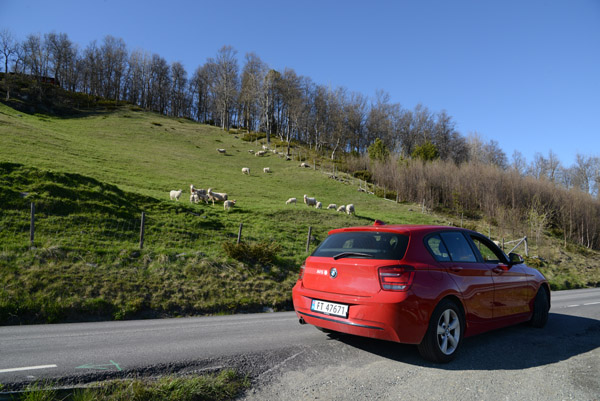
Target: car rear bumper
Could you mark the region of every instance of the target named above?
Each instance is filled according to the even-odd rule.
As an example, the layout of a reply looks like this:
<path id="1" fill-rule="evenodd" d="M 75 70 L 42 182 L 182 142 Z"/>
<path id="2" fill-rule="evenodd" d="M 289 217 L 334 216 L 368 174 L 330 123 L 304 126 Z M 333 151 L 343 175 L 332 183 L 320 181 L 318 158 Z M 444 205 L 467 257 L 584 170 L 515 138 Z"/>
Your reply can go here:
<path id="1" fill-rule="evenodd" d="M 403 343 L 416 344 L 420 343 L 427 329 L 428 321 L 420 317 L 418 301 L 410 292 L 404 293 L 383 291 L 372 297 L 355 297 L 344 295 L 326 293 L 303 288 L 301 284 L 297 284 L 293 292 L 293 301 L 295 310 L 299 318 L 303 319 L 306 323 L 329 330 L 355 335 Z M 310 310 L 313 299 L 349 305 L 347 318 L 339 317 Z"/>

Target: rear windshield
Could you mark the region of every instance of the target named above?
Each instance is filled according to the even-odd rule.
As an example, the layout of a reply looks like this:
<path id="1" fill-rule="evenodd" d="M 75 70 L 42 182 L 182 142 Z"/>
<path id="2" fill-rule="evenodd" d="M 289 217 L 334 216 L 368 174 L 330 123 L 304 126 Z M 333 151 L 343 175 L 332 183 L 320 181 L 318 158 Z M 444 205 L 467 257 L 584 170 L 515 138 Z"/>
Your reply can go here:
<path id="1" fill-rule="evenodd" d="M 318 248 L 313 252 L 312 256 L 324 257 L 349 258 L 378 259 L 388 259 L 399 260 L 403 258 L 408 244 L 409 236 L 396 233 L 368 232 L 345 232 L 335 234 L 328 236 Z"/>

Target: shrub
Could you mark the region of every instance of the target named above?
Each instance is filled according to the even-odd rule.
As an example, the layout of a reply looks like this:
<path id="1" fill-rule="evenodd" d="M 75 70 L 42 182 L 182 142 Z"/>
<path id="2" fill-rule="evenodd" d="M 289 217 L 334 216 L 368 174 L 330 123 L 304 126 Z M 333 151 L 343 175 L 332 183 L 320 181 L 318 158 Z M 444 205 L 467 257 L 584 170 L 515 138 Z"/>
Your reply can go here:
<path id="1" fill-rule="evenodd" d="M 239 243 L 223 242 L 223 248 L 228 256 L 234 259 L 251 264 L 256 264 L 256 263 L 264 265 L 274 262 L 278 253 L 280 252 L 281 246 L 274 242 L 262 242 L 250 244 L 243 242 Z"/>
<path id="2" fill-rule="evenodd" d="M 367 170 L 358 170 L 360 171 L 355 171 L 353 174 L 354 177 L 368 182 L 372 182 L 372 173 Z"/>
<path id="3" fill-rule="evenodd" d="M 257 133 L 255 132 L 248 132 L 250 133 L 246 133 L 240 138 L 244 141 L 249 142 L 253 142 L 261 139 L 266 138 L 266 134 L 261 132 Z"/>

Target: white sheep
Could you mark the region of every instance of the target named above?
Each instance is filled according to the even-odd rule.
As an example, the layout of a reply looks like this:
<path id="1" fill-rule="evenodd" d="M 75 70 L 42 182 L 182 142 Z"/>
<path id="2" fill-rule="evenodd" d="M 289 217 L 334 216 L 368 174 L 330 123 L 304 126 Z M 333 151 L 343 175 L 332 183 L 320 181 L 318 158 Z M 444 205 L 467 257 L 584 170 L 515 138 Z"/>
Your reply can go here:
<path id="1" fill-rule="evenodd" d="M 246 167 L 245 167 L 241 169 L 242 173 L 245 174 L 250 175 L 250 168 Z"/>
<path id="2" fill-rule="evenodd" d="M 264 150 L 268 150 L 269 149 L 267 145 L 262 145 L 262 149 Z"/>
<path id="3" fill-rule="evenodd" d="M 172 200 L 176 200 L 178 201 L 182 193 L 182 192 L 181 188 L 180 190 L 171 190 L 170 193 L 170 199 Z"/>
<path id="4" fill-rule="evenodd" d="M 193 203 L 197 203 L 199 202 L 199 198 L 197 194 L 196 193 L 192 193 L 190 196 L 190 202 Z"/>
<path id="5" fill-rule="evenodd" d="M 342 205 L 337 208 L 337 212 L 341 212 L 344 213 L 346 212 L 346 208 L 345 205 Z"/>
<path id="6" fill-rule="evenodd" d="M 315 208 L 320 209 L 322 209 L 322 202 L 318 201 L 317 201 L 315 205 Z"/>
<path id="7" fill-rule="evenodd" d="M 352 214 L 356 214 L 355 213 L 354 205 L 352 204 L 348 204 L 346 207 L 346 212 L 348 215 Z"/>
<path id="8" fill-rule="evenodd" d="M 256 151 L 255 156 L 260 157 L 266 154 L 266 151 L 264 150 L 262 150 L 257 152 Z"/>
<path id="9" fill-rule="evenodd" d="M 269 167 L 265 167 L 264 169 L 263 167 L 263 172 L 266 173 L 271 173 L 271 171 Z"/>
<path id="10" fill-rule="evenodd" d="M 286 202 L 286 204 L 289 204 L 294 203 L 296 206 L 297 202 L 297 199 L 293 197 L 291 198 L 289 198 Z"/>
<path id="11" fill-rule="evenodd" d="M 304 198 L 304 203 L 308 205 L 306 206 L 312 206 L 316 205 L 316 198 L 312 197 L 308 197 L 305 193 Z"/>
<path id="12" fill-rule="evenodd" d="M 228 211 L 231 207 L 235 205 L 236 201 L 237 200 L 226 200 L 224 203 L 224 210 Z"/>
<path id="13" fill-rule="evenodd" d="M 302 162 L 299 166 L 299 167 L 306 168 L 310 168 L 310 165 L 304 162 Z"/>
<path id="14" fill-rule="evenodd" d="M 212 188 L 208 188 L 207 194 L 213 205 L 214 206 L 215 201 L 225 201 L 228 199 L 228 195 L 225 193 L 220 193 L 214 192 L 213 193 Z"/>
<path id="15" fill-rule="evenodd" d="M 247 151 L 249 152 L 247 153 L 254 154 L 254 150 L 251 149 Z"/>
<path id="16" fill-rule="evenodd" d="M 337 208 L 337 204 L 329 204 L 327 207 L 327 209 L 331 209 L 336 210 Z"/>
<path id="17" fill-rule="evenodd" d="M 222 154 L 225 154 L 226 153 L 226 149 L 218 148 L 217 151 Z"/>

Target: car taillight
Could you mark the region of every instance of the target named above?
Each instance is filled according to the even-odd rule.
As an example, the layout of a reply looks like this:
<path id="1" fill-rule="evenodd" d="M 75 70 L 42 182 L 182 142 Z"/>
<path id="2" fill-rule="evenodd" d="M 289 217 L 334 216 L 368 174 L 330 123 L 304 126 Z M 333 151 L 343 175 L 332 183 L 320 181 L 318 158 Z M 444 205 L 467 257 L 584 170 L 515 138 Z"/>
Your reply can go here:
<path id="1" fill-rule="evenodd" d="M 305 270 L 305 266 L 303 263 L 300 268 L 298 280 L 302 280 L 304 275 Z"/>
<path id="2" fill-rule="evenodd" d="M 382 290 L 393 291 L 407 291 L 411 286 L 414 276 L 414 267 L 407 265 L 398 265 L 394 266 L 387 266 L 379 268 L 379 277 Z"/>

